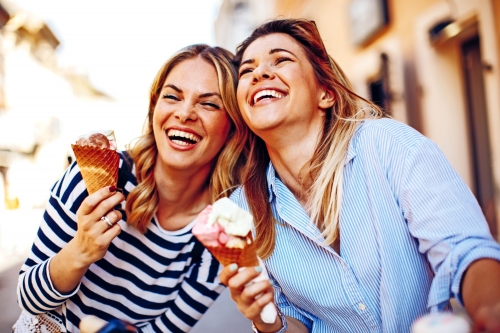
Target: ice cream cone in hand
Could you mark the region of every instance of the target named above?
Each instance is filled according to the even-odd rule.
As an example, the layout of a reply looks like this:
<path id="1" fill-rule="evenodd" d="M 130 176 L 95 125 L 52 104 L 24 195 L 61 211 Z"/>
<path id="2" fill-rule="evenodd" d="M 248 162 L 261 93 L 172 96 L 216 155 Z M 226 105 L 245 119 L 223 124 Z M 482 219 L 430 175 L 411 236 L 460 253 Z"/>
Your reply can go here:
<path id="1" fill-rule="evenodd" d="M 93 132 L 79 138 L 77 142 L 71 145 L 74 153 L 84 181 L 90 195 L 105 186 L 117 186 L 119 163 L 120 158 L 116 148 L 113 131 L 107 131 L 105 132 Z"/>
<path id="2" fill-rule="evenodd" d="M 240 208 L 228 198 L 221 198 L 212 205 L 207 206 L 199 215 L 196 223 L 193 228 L 192 232 L 198 239 L 212 254 L 222 265 L 226 266 L 235 262 L 241 269 L 248 267 L 262 266 L 262 273 L 252 281 L 255 282 L 260 280 L 269 279 L 265 268 L 257 256 L 255 244 L 253 241 L 251 230 L 253 223 L 253 219 L 252 215 Z M 261 319 L 267 323 L 275 323 L 277 314 L 273 304 L 269 303 L 261 313 Z"/>

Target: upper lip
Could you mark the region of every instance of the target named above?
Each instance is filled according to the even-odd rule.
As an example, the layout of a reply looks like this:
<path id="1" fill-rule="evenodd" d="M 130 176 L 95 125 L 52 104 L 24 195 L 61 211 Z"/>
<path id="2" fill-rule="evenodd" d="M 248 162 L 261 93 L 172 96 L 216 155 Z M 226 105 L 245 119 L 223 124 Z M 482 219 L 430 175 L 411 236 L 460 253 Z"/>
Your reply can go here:
<path id="1" fill-rule="evenodd" d="M 264 90 L 273 90 L 278 92 L 286 96 L 287 94 L 288 93 L 284 91 L 275 87 L 269 86 L 264 86 L 260 87 L 254 91 L 253 92 L 250 97 L 250 104 L 252 107 L 255 103 L 254 102 L 254 98 L 257 93 Z"/>
<path id="2" fill-rule="evenodd" d="M 166 129 L 167 137 L 170 130 L 175 130 L 193 135 L 192 136 L 198 140 L 195 141 L 199 142 L 202 138 L 202 136 L 195 131 L 189 128 L 178 126 L 173 126 Z"/>

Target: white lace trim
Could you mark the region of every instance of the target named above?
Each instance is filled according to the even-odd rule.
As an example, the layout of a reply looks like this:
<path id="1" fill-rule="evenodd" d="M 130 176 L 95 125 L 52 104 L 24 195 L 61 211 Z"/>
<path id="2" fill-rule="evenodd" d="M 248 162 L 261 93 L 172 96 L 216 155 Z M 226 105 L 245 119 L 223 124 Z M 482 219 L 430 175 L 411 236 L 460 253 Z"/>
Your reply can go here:
<path id="1" fill-rule="evenodd" d="M 16 333 L 66 333 L 67 331 L 60 318 L 56 316 L 49 313 L 34 316 L 25 311 L 22 311 L 21 315 L 13 327 L 13 332 Z"/>

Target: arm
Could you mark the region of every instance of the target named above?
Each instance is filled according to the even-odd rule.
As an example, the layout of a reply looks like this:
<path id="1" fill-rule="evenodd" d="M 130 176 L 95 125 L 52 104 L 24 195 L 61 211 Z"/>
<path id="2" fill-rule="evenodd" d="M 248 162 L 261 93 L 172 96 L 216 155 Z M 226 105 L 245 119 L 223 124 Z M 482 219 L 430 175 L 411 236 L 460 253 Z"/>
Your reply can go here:
<path id="1" fill-rule="evenodd" d="M 224 268 L 220 275 L 221 282 L 229 287 L 230 291 L 231 297 L 237 304 L 239 310 L 246 318 L 252 321 L 259 332 L 265 333 L 270 332 L 277 332 L 284 326 L 278 315 L 276 322 L 272 324 L 267 324 L 261 321 L 260 314 L 263 308 L 269 303 L 274 301 L 274 295 L 275 291 L 269 279 L 249 284 L 249 282 L 259 275 L 261 270 L 249 268 L 242 270 L 238 272 L 236 264 L 232 264 Z M 286 319 L 288 326 L 287 333 L 305 333 L 309 332 L 305 325 L 299 320 L 293 317 L 286 315 Z"/>
<path id="2" fill-rule="evenodd" d="M 467 311 L 471 316 L 475 322 L 477 331 L 480 332 L 484 331 L 489 332 L 500 332 L 500 262 L 495 260 L 487 259 L 481 259 L 472 263 L 467 270 L 462 281 L 462 295 L 464 304 Z"/>
<path id="3" fill-rule="evenodd" d="M 56 308 L 77 292 L 82 272 L 70 270 L 65 272 L 65 267 L 70 269 L 70 264 L 76 264 L 66 254 L 71 251 L 71 244 L 75 243 L 74 238 L 77 232 L 77 216 L 76 211 L 81 204 L 86 195 L 85 188 L 78 167 L 74 163 L 53 187 L 46 209 L 43 215 L 43 219 L 28 258 L 21 269 L 17 288 L 18 302 L 21 308 L 32 314 L 40 314 Z M 51 263 L 55 259 L 55 266 Z"/>
<path id="4" fill-rule="evenodd" d="M 419 250 L 427 255 L 428 260 L 435 274 L 429 295 L 428 307 L 439 310 L 448 302 L 449 297 L 456 297 L 462 304 L 465 300 L 466 308 L 473 319 L 481 306 L 500 302 L 498 269 L 500 258 L 500 247 L 492 237 L 478 203 L 466 185 L 455 172 L 437 146 L 429 140 L 421 137 L 408 154 L 405 166 L 405 175 L 402 180 L 401 205 L 411 234 L 419 240 Z M 483 274 L 484 270 L 488 270 L 488 274 Z"/>
<path id="5" fill-rule="evenodd" d="M 220 284 L 217 275 L 220 270 L 220 264 L 216 261 L 208 250 L 204 249 L 201 255 L 201 260 L 197 261 L 193 261 L 189 270 L 181 285 L 176 298 L 171 301 L 166 312 L 159 317 L 151 321 L 146 325 L 136 324 L 140 332 L 147 333 L 176 332 L 188 332 L 198 321 L 206 311 L 213 303 L 224 289 L 224 286 Z"/>
<path id="6" fill-rule="evenodd" d="M 106 187 L 92 194 L 85 199 L 77 212 L 77 220 L 78 227 L 74 238 L 55 255 L 50 262 L 49 267 L 49 273 L 54 287 L 61 293 L 67 293 L 76 288 L 90 265 L 104 257 L 111 242 L 121 231 L 120 227 L 117 223 L 123 215 L 118 211 L 112 209 L 124 200 L 124 195 L 115 191 L 111 191 Z M 107 216 L 113 225 L 111 228 L 106 223 L 99 220 L 103 216 Z"/>

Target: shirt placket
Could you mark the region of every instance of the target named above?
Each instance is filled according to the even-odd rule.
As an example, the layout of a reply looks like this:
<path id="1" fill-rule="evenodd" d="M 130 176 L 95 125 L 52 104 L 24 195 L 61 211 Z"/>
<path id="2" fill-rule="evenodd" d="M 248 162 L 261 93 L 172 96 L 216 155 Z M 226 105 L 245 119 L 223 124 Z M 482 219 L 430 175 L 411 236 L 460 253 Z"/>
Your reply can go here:
<path id="1" fill-rule="evenodd" d="M 342 269 L 343 283 L 343 287 L 349 299 L 351 308 L 363 321 L 370 330 L 372 332 L 381 332 L 380 326 L 373 311 L 366 305 L 367 303 L 364 299 L 354 273 L 347 262 L 331 248 L 327 247 L 326 248 L 335 258 L 339 262 Z M 319 233 L 314 235 L 310 230 L 304 230 L 291 221 L 290 222 L 290 217 L 287 217 L 283 206 L 280 204 L 279 191 L 275 191 L 274 203 L 278 215 L 281 220 L 297 230 L 320 246 L 323 239 L 318 237 Z M 297 219 L 304 218 L 301 216 L 296 216 Z M 299 205 L 297 201 L 293 204 Z"/>

